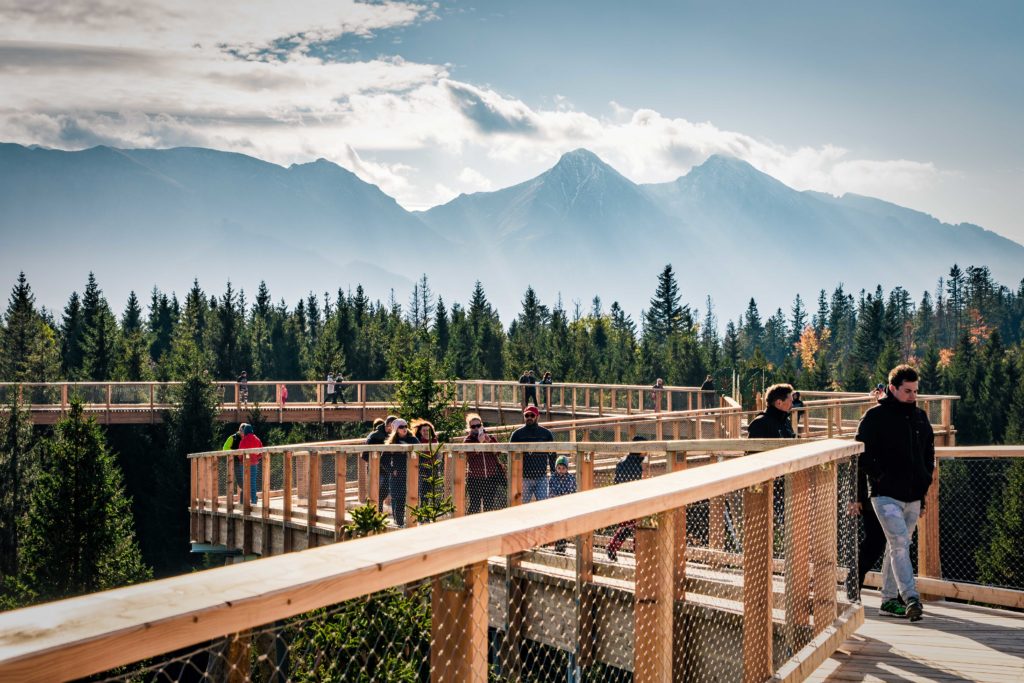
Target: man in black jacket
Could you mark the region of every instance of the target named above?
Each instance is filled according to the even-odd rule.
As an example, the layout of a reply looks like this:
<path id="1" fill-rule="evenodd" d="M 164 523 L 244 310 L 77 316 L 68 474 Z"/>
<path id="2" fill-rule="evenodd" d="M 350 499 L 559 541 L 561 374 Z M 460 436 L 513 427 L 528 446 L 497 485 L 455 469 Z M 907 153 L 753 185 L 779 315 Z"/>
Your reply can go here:
<path id="1" fill-rule="evenodd" d="M 523 480 L 522 503 L 527 503 L 533 500 L 545 500 L 548 496 L 548 472 L 555 472 L 555 452 L 523 452 Z M 539 410 L 533 405 L 524 408 L 524 426 L 517 429 L 511 434 L 509 441 L 513 443 L 554 442 L 553 432 L 537 424 Z"/>
<path id="2" fill-rule="evenodd" d="M 367 437 L 365 443 L 368 445 L 383 445 L 386 441 L 391 432 L 392 423 L 398 418 L 393 415 L 388 415 L 386 419 L 382 420 L 378 418 L 373 421 L 373 429 Z M 378 509 L 382 512 L 385 499 L 390 495 L 389 486 L 390 479 L 384 468 L 380 468 L 379 479 Z M 361 458 L 365 461 L 369 461 L 369 452 L 364 452 Z"/>
<path id="3" fill-rule="evenodd" d="M 789 416 L 793 400 L 793 387 L 788 384 L 774 384 L 767 389 L 765 398 L 766 410 L 754 418 L 748 426 L 748 438 L 796 438 Z"/>
<path id="4" fill-rule="evenodd" d="M 925 495 L 931 483 L 934 469 L 934 436 L 927 414 L 916 406 L 919 376 L 910 365 L 899 365 L 891 370 L 884 397 L 862 417 L 856 439 L 864 443 L 865 449 L 860 458 L 860 467 L 865 473 L 870 501 L 887 542 L 883 564 L 892 570 L 883 573 L 882 604 L 881 613 L 898 616 L 898 596 L 906 603 L 905 614 L 912 621 L 920 620 L 924 611 L 916 588 L 909 549 Z"/>

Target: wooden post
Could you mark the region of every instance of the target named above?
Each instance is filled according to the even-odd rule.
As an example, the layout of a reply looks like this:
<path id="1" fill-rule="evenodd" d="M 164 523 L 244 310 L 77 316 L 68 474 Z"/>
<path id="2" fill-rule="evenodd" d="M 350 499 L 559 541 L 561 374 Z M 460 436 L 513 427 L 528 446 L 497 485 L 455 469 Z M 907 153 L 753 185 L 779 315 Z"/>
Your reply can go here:
<path id="1" fill-rule="evenodd" d="M 485 683 L 488 679 L 488 564 L 484 561 L 433 579 L 431 593 L 432 613 L 431 626 L 432 634 L 430 652 L 431 681 L 449 683 Z"/>
<path id="2" fill-rule="evenodd" d="M 523 453 L 519 451 L 508 453 L 508 471 L 507 475 L 508 483 L 508 506 L 513 506 L 522 504 L 523 489 Z"/>
<path id="3" fill-rule="evenodd" d="M 336 541 L 342 540 L 342 530 L 344 526 L 345 518 L 345 510 L 347 479 L 347 453 L 336 453 L 334 457 L 335 463 L 335 521 L 334 528 Z"/>
<path id="4" fill-rule="evenodd" d="M 672 680 L 678 682 L 683 681 L 685 672 L 685 619 L 682 607 L 685 600 L 686 574 L 687 520 L 687 508 L 683 506 L 668 514 L 672 527 L 673 544 L 672 559 L 673 582 L 672 595 L 674 606 L 672 632 L 676 638 L 673 645 Z M 685 470 L 687 466 L 685 451 L 667 451 L 666 456 L 666 467 L 667 473 Z"/>
<path id="5" fill-rule="evenodd" d="M 576 419 L 577 399 L 577 387 L 574 385 L 572 388 L 572 409 L 571 413 L 573 418 Z"/>
<path id="6" fill-rule="evenodd" d="M 65 383 L 61 385 L 61 408 L 62 412 L 66 412 L 68 409 L 68 385 Z M 151 398 L 152 396 L 152 384 L 151 387 Z M 151 399 L 151 409 L 152 407 L 152 397 Z"/>
<path id="7" fill-rule="evenodd" d="M 671 522 L 672 510 L 656 516 L 656 528 L 637 527 L 635 536 L 636 552 L 634 617 L 634 681 L 640 683 L 669 681 L 672 677 L 673 651 L 674 575 L 672 558 L 674 550 L 674 526 Z"/>
<path id="8" fill-rule="evenodd" d="M 242 551 L 244 555 L 248 555 L 252 554 L 252 505 L 251 501 L 252 489 L 252 469 L 255 465 L 250 460 L 252 456 L 248 453 L 243 455 L 243 478 L 242 495 L 243 499 L 242 510 L 242 516 L 243 520 L 242 525 L 243 532 L 242 543 Z"/>
<path id="9" fill-rule="evenodd" d="M 283 494 L 283 552 L 290 552 L 292 549 L 292 536 L 293 532 L 291 528 L 292 508 L 293 474 L 292 475 L 293 461 L 293 455 L 290 450 L 284 452 Z"/>
<path id="10" fill-rule="evenodd" d="M 321 486 L 320 455 L 318 451 L 311 451 L 306 459 L 308 466 L 308 477 L 307 528 L 307 547 L 315 547 L 317 543 L 316 531 L 318 508 L 318 500 Z"/>
<path id="11" fill-rule="evenodd" d="M 772 676 L 773 666 L 772 619 L 772 550 L 773 532 L 772 503 L 773 481 L 769 481 L 744 490 L 743 590 L 743 683 L 761 683 Z"/>
<path id="12" fill-rule="evenodd" d="M 369 480 L 368 485 L 368 500 L 372 501 L 379 506 L 383 503 L 380 499 L 380 452 L 370 452 L 369 457 L 369 461 L 368 476 Z"/>
<path id="13" fill-rule="evenodd" d="M 419 492 L 419 480 L 420 454 L 412 451 L 405 454 L 406 460 L 406 504 L 407 508 L 417 507 L 420 505 Z M 406 528 L 418 525 L 414 516 L 410 514 L 407 509 L 406 514 Z M 392 500 L 394 504 L 394 498 Z"/>
<path id="14" fill-rule="evenodd" d="M 923 577 L 936 578 L 941 578 L 939 508 L 939 490 L 940 486 L 939 475 L 939 459 L 935 458 L 932 482 L 923 501 L 924 506 L 918 524 L 918 575 Z"/>
<path id="15" fill-rule="evenodd" d="M 442 454 L 450 464 L 451 470 L 453 474 L 452 494 L 454 509 L 455 507 L 454 516 L 459 517 L 466 515 L 466 494 L 467 462 L 466 454 L 462 451 L 455 453 L 447 451 Z"/>
<path id="16" fill-rule="evenodd" d="M 813 566 L 812 581 L 812 609 L 815 637 L 833 623 L 838 613 L 836 578 L 837 561 L 837 470 L 834 462 L 812 469 L 813 488 L 810 553 L 811 562 Z"/>
<path id="17" fill-rule="evenodd" d="M 201 541 L 205 539 L 199 538 L 198 492 L 198 471 L 197 460 L 194 458 L 190 458 L 190 526 L 191 540 L 196 541 Z"/>
<path id="18" fill-rule="evenodd" d="M 263 467 L 262 468 L 262 481 L 261 485 L 262 497 L 261 505 L 262 509 L 262 516 L 264 520 L 269 520 L 270 504 L 271 457 L 271 453 L 265 452 L 262 458 Z"/>
<path id="19" fill-rule="evenodd" d="M 594 548 L 594 538 L 593 531 L 579 535 L 576 539 L 576 584 L 573 588 L 576 608 L 576 639 L 575 648 L 578 666 L 587 667 L 592 665 L 595 653 L 594 640 L 595 619 L 594 570 L 593 552 Z M 594 489 L 594 467 L 595 453 L 588 451 L 577 451 L 576 463 L 579 492 Z"/>
<path id="20" fill-rule="evenodd" d="M 793 652 L 798 651 L 811 640 L 810 625 L 810 572 L 809 555 L 811 507 L 810 471 L 799 469 L 785 478 L 785 541 L 784 545 L 785 561 L 785 603 L 786 637 Z"/>

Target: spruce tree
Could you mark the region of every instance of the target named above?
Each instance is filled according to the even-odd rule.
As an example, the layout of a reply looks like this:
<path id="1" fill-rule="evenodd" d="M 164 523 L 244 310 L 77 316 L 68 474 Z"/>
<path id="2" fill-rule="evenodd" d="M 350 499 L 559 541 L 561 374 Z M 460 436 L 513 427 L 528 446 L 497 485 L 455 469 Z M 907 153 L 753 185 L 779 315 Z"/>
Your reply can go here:
<path id="1" fill-rule="evenodd" d="M 18 395 L 14 393 L 5 413 L 0 413 L 0 481 L 4 482 L 0 489 L 0 577 L 12 577 L 18 574 L 18 526 L 28 510 L 28 498 L 33 486 L 33 478 L 38 460 L 32 429 L 31 417 L 27 409 L 18 400 Z"/>
<path id="2" fill-rule="evenodd" d="M 63 312 L 60 334 L 61 372 L 64 378 L 68 380 L 81 380 L 81 371 L 83 360 L 82 337 L 83 319 L 81 301 L 77 292 L 72 292 Z"/>
<path id="3" fill-rule="evenodd" d="M 40 460 L 39 473 L 35 480 L 23 526 L 19 563 L 22 580 L 40 599 L 54 599 L 106 589 L 150 579 L 152 573 L 143 562 L 134 534 L 130 502 L 124 491 L 121 474 L 94 419 L 86 417 L 80 402 L 74 399 L 67 416 L 57 424 L 54 439 L 44 445 L 45 455 Z"/>

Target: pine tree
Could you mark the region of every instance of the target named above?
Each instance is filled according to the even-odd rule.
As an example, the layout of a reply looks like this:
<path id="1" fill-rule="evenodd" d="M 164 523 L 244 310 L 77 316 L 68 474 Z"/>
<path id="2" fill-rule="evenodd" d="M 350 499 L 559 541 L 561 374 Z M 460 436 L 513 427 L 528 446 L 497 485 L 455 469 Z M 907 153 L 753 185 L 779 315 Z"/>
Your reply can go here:
<path id="1" fill-rule="evenodd" d="M 67 380 L 77 380 L 81 378 L 81 372 L 83 361 L 82 337 L 83 319 L 81 301 L 77 292 L 72 292 L 63 312 L 60 334 L 61 342 L 61 373 Z"/>
<path id="2" fill-rule="evenodd" d="M 121 323 L 120 347 L 117 354 L 115 375 L 119 380 L 134 381 L 140 381 L 148 378 L 150 374 L 149 344 L 143 327 L 141 306 L 133 290 L 129 296 Z"/>
<path id="3" fill-rule="evenodd" d="M 34 484 L 25 521 L 19 561 L 22 579 L 40 598 L 49 599 L 65 597 L 148 580 L 152 574 L 143 562 L 134 535 L 130 502 L 124 491 L 121 474 L 95 421 L 85 416 L 81 403 L 74 400 L 67 417 L 58 422 L 54 440 L 45 446 L 46 454 L 40 460 L 40 470 Z M 181 503 L 183 517 L 188 497 Z"/>
<path id="4" fill-rule="evenodd" d="M 689 329 L 693 325 L 688 306 L 682 305 L 678 285 L 672 266 L 668 263 L 658 277 L 658 283 L 654 297 L 650 301 L 650 307 L 645 316 L 644 334 L 650 336 L 657 342 L 665 341 L 671 334 Z"/>
<path id="5" fill-rule="evenodd" d="M 450 339 L 450 329 L 448 313 L 442 296 L 438 296 L 435 314 L 434 327 L 433 331 L 434 343 L 438 360 L 444 359 L 448 350 Z"/>
<path id="6" fill-rule="evenodd" d="M 35 307 L 35 298 L 25 276 L 22 271 L 10 296 L 9 302 L 0 327 L 0 377 L 9 381 L 50 381 L 56 379 L 60 363 L 55 334 Z"/>
<path id="7" fill-rule="evenodd" d="M 32 433 L 31 415 L 18 400 L 18 393 L 14 393 L 5 413 L 0 413 L 0 481 L 4 482 L 0 489 L 0 578 L 17 576 L 18 570 L 19 541 L 18 527 L 28 508 L 28 496 L 33 487 L 33 479 L 38 460 Z"/>
<path id="8" fill-rule="evenodd" d="M 807 325 L 807 313 L 800 295 L 801 294 L 797 294 L 791 308 L 789 324 L 788 352 L 791 352 L 800 339 L 803 332 Z"/>
<path id="9" fill-rule="evenodd" d="M 110 380 L 113 376 L 117 358 L 117 350 L 120 343 L 116 320 L 93 274 L 91 272 L 82 300 L 82 374 L 88 379 L 95 381 Z"/>

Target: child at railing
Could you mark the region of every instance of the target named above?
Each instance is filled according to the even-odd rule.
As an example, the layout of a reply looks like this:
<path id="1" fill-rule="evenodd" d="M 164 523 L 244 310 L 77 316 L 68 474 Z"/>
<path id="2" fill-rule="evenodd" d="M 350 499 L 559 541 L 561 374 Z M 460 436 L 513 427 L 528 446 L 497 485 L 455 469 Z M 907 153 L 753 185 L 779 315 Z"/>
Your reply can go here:
<path id="1" fill-rule="evenodd" d="M 551 497 L 571 494 L 577 492 L 577 483 L 574 475 L 569 472 L 569 462 L 568 457 L 563 455 L 557 458 L 555 464 L 555 471 L 551 476 L 549 484 L 549 491 Z M 555 542 L 555 551 L 559 553 L 565 553 L 567 542 L 564 538 Z"/>

